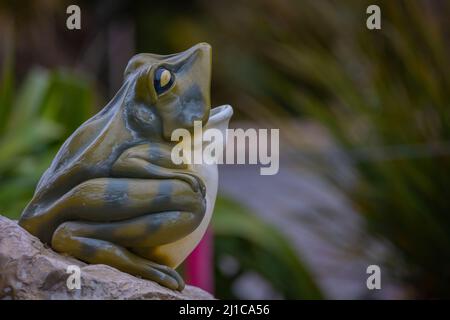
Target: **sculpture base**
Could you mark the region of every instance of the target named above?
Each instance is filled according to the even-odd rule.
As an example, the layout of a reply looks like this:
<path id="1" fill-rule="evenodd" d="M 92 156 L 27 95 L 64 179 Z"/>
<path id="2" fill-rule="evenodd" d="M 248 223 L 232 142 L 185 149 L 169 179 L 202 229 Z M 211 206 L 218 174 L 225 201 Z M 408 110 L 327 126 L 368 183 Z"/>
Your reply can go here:
<path id="1" fill-rule="evenodd" d="M 212 295 L 196 287 L 188 286 L 181 292 L 174 291 L 161 286 L 154 282 L 137 278 L 106 265 L 88 265 L 71 257 L 58 254 L 46 246 L 38 239 L 19 226 L 16 222 L 0 215 L 0 299 L 106 299 L 152 299 L 163 300 L 186 299 L 214 299 Z M 67 282 L 68 278 L 72 274 L 67 272 L 69 266 L 79 267 L 80 273 L 80 289 L 69 289 Z"/>

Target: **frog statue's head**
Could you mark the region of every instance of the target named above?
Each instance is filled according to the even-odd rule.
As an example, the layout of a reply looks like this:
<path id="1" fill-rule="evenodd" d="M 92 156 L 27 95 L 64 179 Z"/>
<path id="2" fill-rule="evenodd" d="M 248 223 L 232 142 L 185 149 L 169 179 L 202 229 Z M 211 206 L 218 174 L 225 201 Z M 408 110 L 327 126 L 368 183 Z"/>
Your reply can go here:
<path id="1" fill-rule="evenodd" d="M 217 166 L 209 164 L 176 164 L 171 161 L 171 152 L 176 142 L 171 141 L 172 131 L 182 128 L 194 133 L 194 121 L 202 121 L 204 132 L 209 128 L 215 128 L 225 132 L 233 109 L 227 105 L 210 110 L 211 48 L 207 43 L 201 43 L 181 53 L 168 55 L 140 54 L 133 57 L 126 68 L 124 83 L 115 96 L 100 112 L 80 126 L 65 142 L 40 180 L 33 198 L 25 209 L 19 222 L 22 226 L 58 251 L 64 252 L 91 263 L 106 263 L 124 271 L 157 281 L 162 284 L 177 289 L 182 289 L 181 281 L 171 268 L 178 266 L 195 247 L 205 232 L 211 217 L 217 190 Z"/>
<path id="2" fill-rule="evenodd" d="M 155 132 L 162 132 L 163 138 L 169 140 L 173 131 L 178 128 L 192 129 L 195 120 L 206 122 L 209 116 L 210 110 L 211 55 L 211 47 L 207 44 L 201 43 L 182 53 L 170 55 L 140 54 L 133 57 L 125 70 L 125 80 L 134 84 L 134 91 L 131 97 L 133 103 L 139 100 L 139 104 L 127 109 L 129 121 L 135 131 L 140 133 L 144 136 L 149 133 L 153 136 Z"/>

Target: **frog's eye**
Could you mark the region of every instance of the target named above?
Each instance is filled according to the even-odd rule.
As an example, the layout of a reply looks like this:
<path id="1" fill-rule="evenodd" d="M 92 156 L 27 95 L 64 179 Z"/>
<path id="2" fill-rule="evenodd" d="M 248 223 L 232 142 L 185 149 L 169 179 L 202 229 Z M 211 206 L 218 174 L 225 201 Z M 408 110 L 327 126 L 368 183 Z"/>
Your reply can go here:
<path id="1" fill-rule="evenodd" d="M 156 71 L 155 73 L 153 82 L 156 93 L 159 95 L 165 92 L 172 87 L 172 85 L 174 81 L 174 77 L 172 73 L 169 70 L 162 67 L 159 67 Z"/>

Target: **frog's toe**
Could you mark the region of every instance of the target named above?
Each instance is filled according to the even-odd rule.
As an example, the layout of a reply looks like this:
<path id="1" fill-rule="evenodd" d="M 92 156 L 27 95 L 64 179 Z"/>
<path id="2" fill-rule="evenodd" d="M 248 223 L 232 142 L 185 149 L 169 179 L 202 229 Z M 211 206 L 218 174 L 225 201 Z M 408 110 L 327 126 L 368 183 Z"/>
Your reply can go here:
<path id="1" fill-rule="evenodd" d="M 167 266 L 157 264 L 148 260 L 147 265 L 149 272 L 149 278 L 145 275 L 143 276 L 149 279 L 159 283 L 171 289 L 181 291 L 184 289 L 185 285 L 184 281 L 180 275 L 173 269 Z M 158 271 L 156 279 L 155 276 L 155 268 Z"/>
<path id="2" fill-rule="evenodd" d="M 173 277 L 165 273 L 160 271 L 156 272 L 155 271 L 152 266 L 148 266 L 148 270 L 143 271 L 142 276 L 147 279 L 156 282 L 161 285 L 170 289 L 175 290 L 179 290 L 179 284 L 177 280 Z"/>

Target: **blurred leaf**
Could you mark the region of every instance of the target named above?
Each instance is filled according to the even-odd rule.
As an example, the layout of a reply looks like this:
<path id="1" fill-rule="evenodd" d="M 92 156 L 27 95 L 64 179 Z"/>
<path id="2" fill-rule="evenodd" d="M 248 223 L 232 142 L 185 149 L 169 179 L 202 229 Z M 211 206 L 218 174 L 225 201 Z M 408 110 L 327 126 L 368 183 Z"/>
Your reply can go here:
<path id="1" fill-rule="evenodd" d="M 233 201 L 218 197 L 213 218 L 213 225 L 218 255 L 231 255 L 238 261 L 243 269 L 255 271 L 265 279 L 279 292 L 287 299 L 317 299 L 323 296 L 308 270 L 292 247 L 288 239 L 279 231 L 252 214 Z M 225 291 L 218 288 L 219 293 Z M 216 261 L 216 267 L 221 261 Z M 219 278 L 227 275 L 221 274 Z M 226 296 L 220 298 L 232 298 Z"/>
<path id="2" fill-rule="evenodd" d="M 58 148 L 71 132 L 93 114 L 93 95 L 85 79 L 81 78 L 66 71 L 57 71 L 51 72 L 41 69 L 35 69 L 29 73 L 14 95 L 12 85 L 4 81 L 1 90 L 0 100 L 4 109 L 0 122 L 4 124 L 0 141 L 0 205 L 0 213 L 16 219 L 32 196 L 36 185 L 41 175 L 49 165 Z"/>

